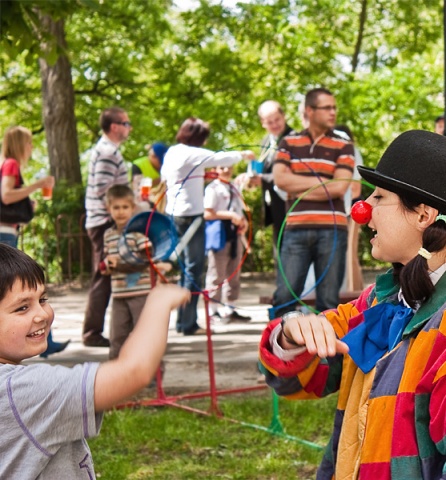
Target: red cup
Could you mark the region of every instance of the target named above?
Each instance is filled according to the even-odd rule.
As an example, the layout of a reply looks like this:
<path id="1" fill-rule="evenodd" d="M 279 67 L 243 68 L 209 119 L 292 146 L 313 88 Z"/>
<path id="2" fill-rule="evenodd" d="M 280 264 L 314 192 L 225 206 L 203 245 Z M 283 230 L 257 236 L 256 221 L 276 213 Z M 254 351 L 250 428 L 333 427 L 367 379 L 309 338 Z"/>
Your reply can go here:
<path id="1" fill-rule="evenodd" d="M 140 192 L 141 198 L 142 200 L 146 201 L 149 199 L 150 191 L 150 186 L 146 185 L 142 185 L 140 188 Z"/>
<path id="2" fill-rule="evenodd" d="M 43 187 L 42 190 L 42 198 L 45 200 L 51 200 L 52 198 L 52 187 Z"/>

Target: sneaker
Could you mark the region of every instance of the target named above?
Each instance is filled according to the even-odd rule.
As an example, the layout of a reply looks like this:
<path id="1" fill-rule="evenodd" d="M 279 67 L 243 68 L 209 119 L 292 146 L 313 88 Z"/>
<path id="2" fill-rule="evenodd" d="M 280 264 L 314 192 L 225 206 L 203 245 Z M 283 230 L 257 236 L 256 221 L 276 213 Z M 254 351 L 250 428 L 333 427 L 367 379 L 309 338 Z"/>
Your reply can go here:
<path id="1" fill-rule="evenodd" d="M 223 318 L 227 318 L 229 321 L 230 322 L 238 322 L 236 321 L 243 322 L 247 322 L 251 320 L 251 317 L 249 316 L 245 316 L 240 314 L 236 311 L 234 310 L 231 314 Z"/>
<path id="2" fill-rule="evenodd" d="M 215 314 L 211 315 L 210 320 L 212 325 L 224 325 L 230 322 L 230 318 L 228 316 L 226 317 L 222 317 L 217 311 Z"/>
<path id="3" fill-rule="evenodd" d="M 199 328 L 198 329 L 194 331 L 193 335 L 206 335 L 207 333 L 206 329 L 201 327 Z"/>
<path id="4" fill-rule="evenodd" d="M 200 327 L 192 333 L 183 333 L 183 335 L 188 336 L 202 336 L 207 334 L 207 332 L 205 328 L 202 328 Z M 211 330 L 211 334 L 215 333 L 213 332 L 215 331 Z"/>

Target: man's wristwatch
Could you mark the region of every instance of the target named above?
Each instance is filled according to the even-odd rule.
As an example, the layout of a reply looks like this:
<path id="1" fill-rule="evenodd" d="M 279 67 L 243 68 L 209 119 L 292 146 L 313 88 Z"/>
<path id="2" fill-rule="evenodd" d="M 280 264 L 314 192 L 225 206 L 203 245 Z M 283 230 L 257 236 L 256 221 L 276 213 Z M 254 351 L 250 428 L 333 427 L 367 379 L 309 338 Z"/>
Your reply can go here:
<path id="1" fill-rule="evenodd" d="M 286 341 L 291 345 L 293 345 L 297 347 L 301 347 L 302 346 L 295 342 L 295 340 L 288 335 L 287 335 L 285 331 L 285 327 L 287 320 L 297 317 L 302 316 L 304 315 L 300 312 L 294 311 L 293 312 L 289 312 L 284 314 L 281 321 L 282 334 Z"/>

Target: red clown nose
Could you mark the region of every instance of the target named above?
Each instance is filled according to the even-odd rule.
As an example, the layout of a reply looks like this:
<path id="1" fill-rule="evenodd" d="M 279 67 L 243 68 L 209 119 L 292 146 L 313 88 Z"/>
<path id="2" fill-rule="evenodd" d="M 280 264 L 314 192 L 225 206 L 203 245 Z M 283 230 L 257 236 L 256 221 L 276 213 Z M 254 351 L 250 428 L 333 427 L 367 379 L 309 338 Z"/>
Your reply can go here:
<path id="1" fill-rule="evenodd" d="M 357 223 L 362 225 L 367 223 L 371 220 L 372 214 L 372 206 L 368 203 L 362 200 L 361 200 L 354 203 L 351 209 L 351 216 L 353 220 Z"/>

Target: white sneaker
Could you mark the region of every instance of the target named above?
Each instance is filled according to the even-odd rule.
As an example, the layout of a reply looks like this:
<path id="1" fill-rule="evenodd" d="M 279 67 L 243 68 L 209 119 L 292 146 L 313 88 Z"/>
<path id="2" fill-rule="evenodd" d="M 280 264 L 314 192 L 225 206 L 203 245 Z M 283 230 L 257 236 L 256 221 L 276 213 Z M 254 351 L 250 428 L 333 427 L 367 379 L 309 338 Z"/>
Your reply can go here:
<path id="1" fill-rule="evenodd" d="M 230 320 L 229 317 L 222 317 L 218 312 L 215 313 L 210 316 L 211 324 L 216 325 L 224 325 L 228 323 L 229 323 Z"/>

